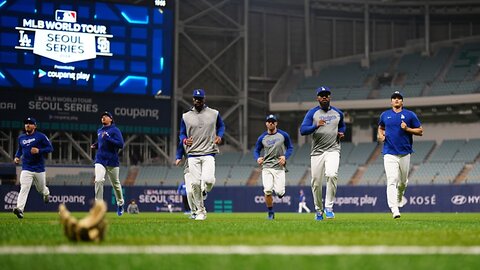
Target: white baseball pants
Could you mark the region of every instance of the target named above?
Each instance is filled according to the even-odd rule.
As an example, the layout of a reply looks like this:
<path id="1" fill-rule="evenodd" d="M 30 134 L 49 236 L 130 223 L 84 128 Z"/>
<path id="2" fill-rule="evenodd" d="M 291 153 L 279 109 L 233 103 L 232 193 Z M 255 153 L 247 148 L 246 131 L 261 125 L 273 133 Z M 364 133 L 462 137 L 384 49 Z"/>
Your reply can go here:
<path id="1" fill-rule="evenodd" d="M 105 177 L 108 177 L 113 187 L 118 207 L 124 205 L 124 200 L 123 196 L 122 189 L 119 177 L 119 167 L 106 167 L 100 164 L 96 163 L 95 166 L 95 200 L 104 200 L 103 194 Z"/>
<path id="2" fill-rule="evenodd" d="M 275 193 L 279 196 L 283 196 L 285 193 L 285 172 L 286 171 L 277 169 L 269 168 L 263 168 L 262 171 L 262 179 L 264 190 L 263 190 L 265 195 L 271 195 L 275 190 Z"/>
<path id="3" fill-rule="evenodd" d="M 44 196 L 50 194 L 48 187 L 46 185 L 46 172 L 33 172 L 25 170 L 22 170 L 20 176 L 20 184 L 21 186 L 18 198 L 17 199 L 17 206 L 23 213 L 26 203 L 27 199 L 32 183 L 35 185 L 37 191 Z"/>
<path id="4" fill-rule="evenodd" d="M 192 177 L 192 191 L 195 205 L 197 210 L 195 214 L 206 214 L 206 210 L 204 206 L 202 191 L 202 186 L 204 183 L 206 192 L 210 192 L 215 184 L 215 158 L 212 156 L 201 156 L 197 157 L 188 157 L 189 172 Z"/>
<path id="5" fill-rule="evenodd" d="M 332 209 L 334 204 L 336 194 L 337 186 L 337 178 L 340 159 L 340 152 L 325 152 L 321 155 L 311 156 L 311 174 L 312 178 L 311 181 L 312 191 L 314 199 L 315 209 L 318 212 L 322 212 L 324 208 L 322 202 L 322 188 L 323 182 L 326 182 L 325 208 Z"/>
<path id="6" fill-rule="evenodd" d="M 387 200 L 389 208 L 400 207 L 399 203 L 400 203 L 408 183 L 408 176 L 410 164 L 410 154 L 404 155 L 397 155 L 386 154 L 384 157 L 384 165 L 387 181 Z"/>

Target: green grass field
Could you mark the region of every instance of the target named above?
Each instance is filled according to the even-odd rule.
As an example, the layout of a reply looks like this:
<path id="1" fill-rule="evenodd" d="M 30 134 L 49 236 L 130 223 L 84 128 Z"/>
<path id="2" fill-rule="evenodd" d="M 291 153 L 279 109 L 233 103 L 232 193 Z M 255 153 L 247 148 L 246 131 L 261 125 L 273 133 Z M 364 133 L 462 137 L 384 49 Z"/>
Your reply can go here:
<path id="1" fill-rule="evenodd" d="M 143 269 L 154 266 L 184 269 L 193 267 L 195 269 L 303 269 L 331 267 L 338 269 L 441 269 L 480 269 L 480 255 L 470 254 L 430 254 L 421 252 L 412 254 L 355 254 L 311 255 L 303 253 L 301 255 L 289 253 L 293 247 L 306 247 L 313 250 L 318 247 L 340 246 L 340 250 L 359 245 L 363 249 L 381 246 L 380 248 L 405 246 L 413 248 L 420 247 L 455 247 L 461 249 L 475 248 L 480 249 L 480 213 L 459 214 L 449 213 L 403 213 L 401 219 L 393 220 L 389 213 L 337 213 L 335 220 L 315 221 L 312 214 L 277 213 L 275 221 L 265 220 L 266 213 L 247 213 L 229 214 L 209 213 L 207 221 L 194 221 L 179 213 L 144 213 L 119 217 L 112 213 L 107 216 L 109 227 L 105 241 L 99 244 L 71 243 L 63 236 L 57 213 L 32 213 L 26 212 L 24 220 L 20 220 L 10 213 L 0 213 L 0 248 L 8 249 L 14 247 L 31 247 L 46 246 L 47 251 L 64 246 L 86 250 L 100 248 L 87 254 L 63 254 L 56 252 L 18 254 L 0 253 L 0 263 L 2 269 L 64 269 L 87 269 L 91 267 L 98 269 Z M 288 250 L 283 254 L 211 254 L 210 250 L 220 246 L 246 246 L 246 248 L 266 248 L 277 246 Z M 144 246 L 202 247 L 206 254 L 181 253 L 163 254 L 133 251 Z M 132 252 L 117 254 L 105 251 L 112 247 L 130 247 Z M 83 217 L 86 213 L 73 213 L 78 217 Z M 99 252 L 106 254 L 91 254 Z"/>

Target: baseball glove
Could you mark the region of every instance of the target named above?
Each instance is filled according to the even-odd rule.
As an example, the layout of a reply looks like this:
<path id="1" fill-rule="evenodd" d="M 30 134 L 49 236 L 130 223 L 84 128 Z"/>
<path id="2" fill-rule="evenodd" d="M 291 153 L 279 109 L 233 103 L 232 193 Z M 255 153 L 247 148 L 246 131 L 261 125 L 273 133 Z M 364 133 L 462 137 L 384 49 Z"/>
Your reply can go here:
<path id="1" fill-rule="evenodd" d="M 96 201 L 92 208 L 90 210 L 88 215 L 82 219 L 78 220 L 72 216 L 64 204 L 59 205 L 59 212 L 61 224 L 62 224 L 64 229 L 64 233 L 67 238 L 72 241 L 91 241 L 98 242 L 103 241 L 107 227 L 107 223 L 105 220 L 105 216 L 107 209 L 106 203 L 103 201 Z"/>

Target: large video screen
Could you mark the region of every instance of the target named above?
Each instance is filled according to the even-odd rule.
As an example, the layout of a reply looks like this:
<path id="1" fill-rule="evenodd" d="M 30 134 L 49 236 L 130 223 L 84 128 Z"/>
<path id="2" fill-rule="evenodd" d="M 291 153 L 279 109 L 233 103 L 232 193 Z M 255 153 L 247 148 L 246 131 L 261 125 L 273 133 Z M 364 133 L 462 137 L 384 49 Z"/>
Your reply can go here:
<path id="1" fill-rule="evenodd" d="M 50 124 L 75 121 L 81 124 L 98 123 L 98 114 L 105 110 L 110 110 L 117 118 L 119 124 L 158 127 L 165 133 L 170 126 L 170 98 L 172 94 L 173 66 L 174 0 L 159 0 L 143 1 L 139 4 L 128 4 L 108 1 L 20 0 L 0 0 L 0 91 L 2 98 L 0 102 L 0 112 L 17 117 L 30 115 L 41 119 L 47 128 Z M 7 117 L 1 120 L 20 120 Z"/>

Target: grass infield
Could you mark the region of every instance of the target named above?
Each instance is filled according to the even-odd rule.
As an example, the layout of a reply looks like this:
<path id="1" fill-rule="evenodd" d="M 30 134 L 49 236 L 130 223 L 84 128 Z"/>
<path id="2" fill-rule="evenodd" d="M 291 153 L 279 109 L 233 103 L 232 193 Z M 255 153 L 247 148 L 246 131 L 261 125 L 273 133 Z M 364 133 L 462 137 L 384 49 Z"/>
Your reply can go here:
<path id="1" fill-rule="evenodd" d="M 266 219 L 266 213 L 233 213 L 227 214 L 209 213 L 206 221 L 195 221 L 180 213 L 144 213 L 119 217 L 112 213 L 108 213 L 107 218 L 109 225 L 106 240 L 100 244 L 71 243 L 63 236 L 57 213 L 37 213 L 25 212 L 25 219 L 19 220 L 11 213 L 0 213 L 0 247 L 32 247 L 39 246 L 56 247 L 64 245 L 85 247 L 120 246 L 203 246 L 208 253 L 208 246 L 252 246 L 256 247 L 281 246 L 363 246 L 367 248 L 376 246 L 455 247 L 480 247 L 480 213 L 403 213 L 401 219 L 393 220 L 389 213 L 338 213 L 334 220 L 315 221 L 312 214 L 276 213 L 276 219 L 272 221 Z M 84 269 L 91 267 L 98 269 L 141 269 L 154 266 L 206 269 L 287 269 L 293 268 L 306 269 L 330 266 L 336 269 L 421 269 L 432 267 L 437 269 L 480 269 L 480 256 L 474 255 L 444 254 L 418 254 L 400 255 L 392 254 L 354 255 L 340 254 L 322 256 L 312 255 L 287 255 L 266 254 L 254 255 L 222 254 L 59 254 L 0 254 L 0 263 L 3 269 L 63 269 Z M 73 213 L 77 217 L 82 218 L 86 213 Z"/>

